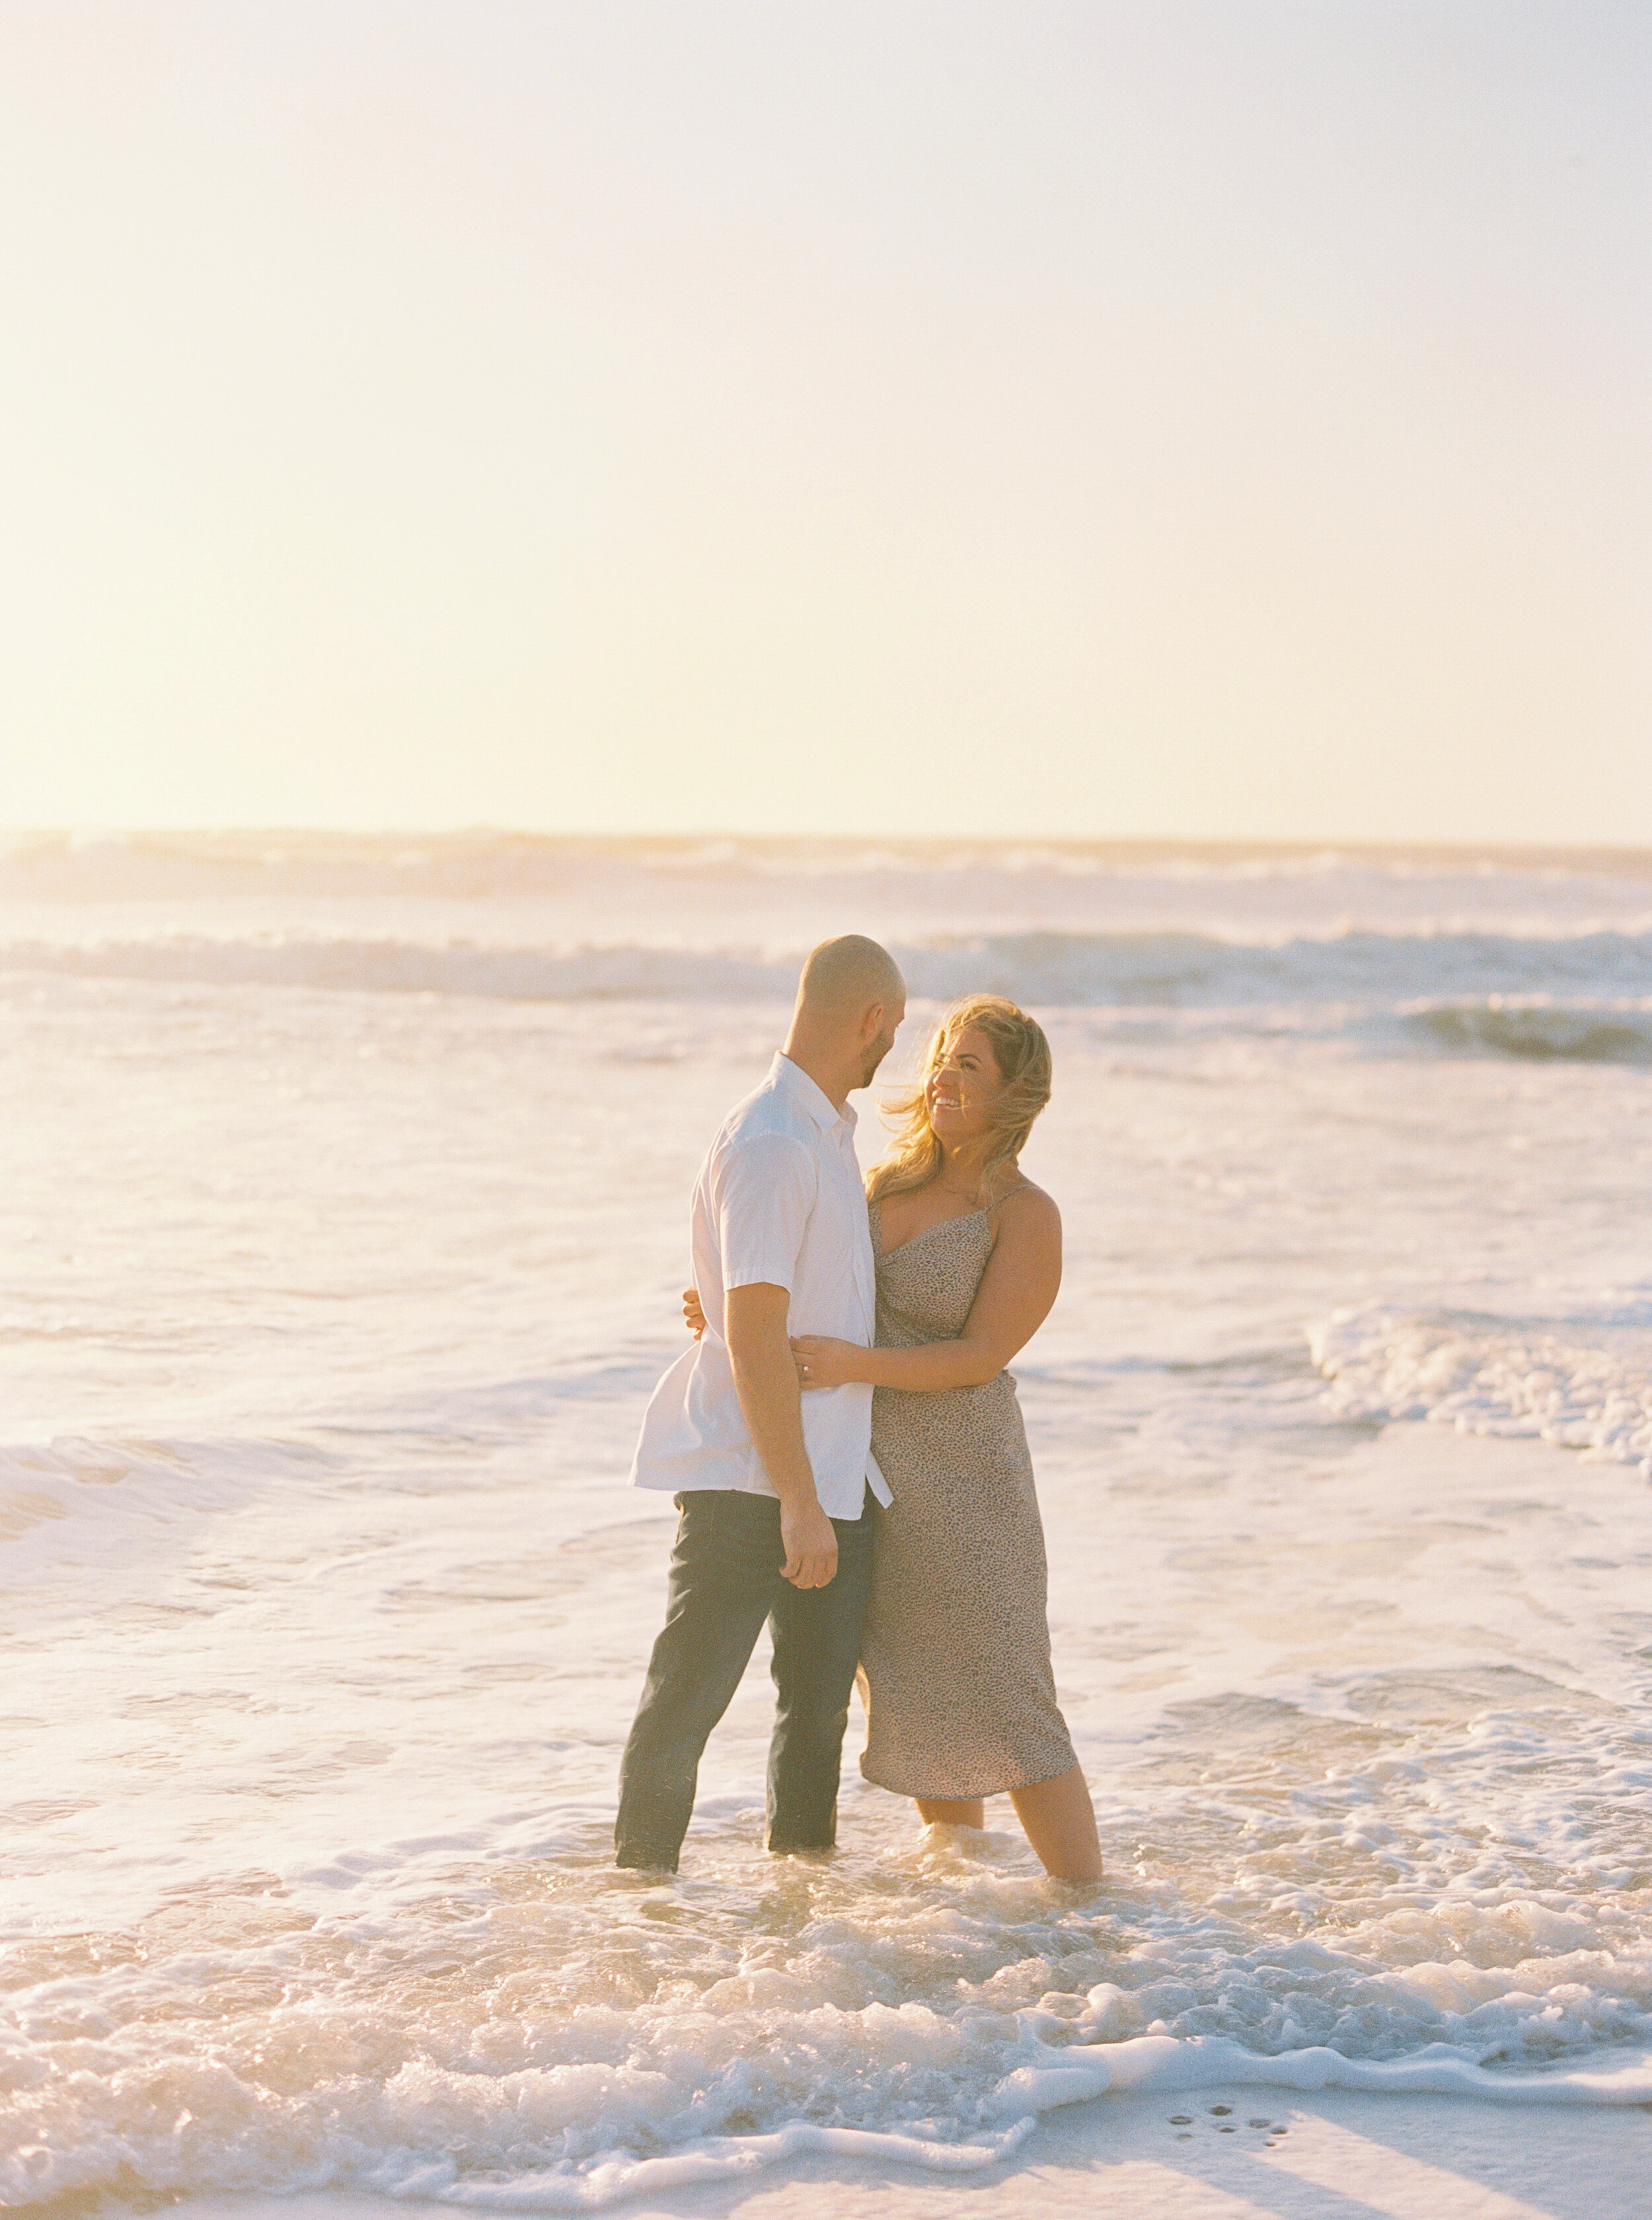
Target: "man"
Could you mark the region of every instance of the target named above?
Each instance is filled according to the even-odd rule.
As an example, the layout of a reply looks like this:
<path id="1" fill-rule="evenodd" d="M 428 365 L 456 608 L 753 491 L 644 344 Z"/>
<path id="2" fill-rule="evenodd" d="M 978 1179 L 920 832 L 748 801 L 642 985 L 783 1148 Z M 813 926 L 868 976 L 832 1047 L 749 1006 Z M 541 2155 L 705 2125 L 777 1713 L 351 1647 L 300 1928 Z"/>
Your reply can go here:
<path id="1" fill-rule="evenodd" d="M 732 1697 L 765 1619 L 771 1626 L 778 1705 L 768 1769 L 766 1846 L 776 1852 L 832 1848 L 841 1752 L 866 1600 L 870 1538 L 864 1490 L 890 1500 L 870 1451 L 870 1388 L 858 1383 L 801 1397 L 789 1337 L 811 1331 L 870 1344 L 875 1332 L 875 1269 L 848 1094 L 870 1084 L 905 1014 L 904 980 L 879 944 L 854 934 L 822 943 L 806 960 L 789 1032 L 764 1083 L 730 1113 L 699 1171 L 691 1203 L 691 1263 L 708 1322 L 702 1337 L 662 1379 L 645 1414 L 631 1478 L 639 1486 L 673 1490 L 680 1517 L 670 1569 L 667 1610 L 622 1762 L 615 1840 L 619 1866 L 675 1869 L 693 1807 L 700 1755 Z"/>

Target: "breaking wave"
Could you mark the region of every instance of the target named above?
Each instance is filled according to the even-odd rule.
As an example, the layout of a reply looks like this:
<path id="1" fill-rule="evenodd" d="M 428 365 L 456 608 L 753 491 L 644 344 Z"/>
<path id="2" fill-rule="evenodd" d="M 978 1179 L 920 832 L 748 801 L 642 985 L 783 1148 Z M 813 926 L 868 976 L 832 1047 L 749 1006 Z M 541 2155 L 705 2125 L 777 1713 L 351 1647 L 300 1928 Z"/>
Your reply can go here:
<path id="1" fill-rule="evenodd" d="M 124 2199 L 338 2185 L 489 2210 L 590 2211 L 647 2192 L 750 2173 L 801 2150 L 825 2149 L 954 2173 L 988 2167 L 1017 2148 L 1043 2112 L 1118 2090 L 1356 2088 L 1465 2093 L 1511 2102 L 1619 2105 L 1652 2101 L 1652 1963 L 1632 1920 L 1609 1905 L 1599 1918 L 1553 1911 L 1530 1897 L 1398 1909 L 1338 1938 L 1267 1941 L 1226 1916 L 1206 1914 L 1193 1949 L 1176 1948 L 1163 1905 L 1094 1901 L 961 1857 L 941 1830 L 898 1871 L 843 1870 L 628 1888 L 563 1853 L 557 1871 L 517 1867 L 390 1915 L 314 1917 L 278 1886 L 168 1906 L 121 1943 L 93 1935 L 20 1940 L 8 1955 L 12 2011 L 0 2024 L 0 2198 L 15 2205 L 118 2194 Z"/>
<path id="2" fill-rule="evenodd" d="M 1330 1403 L 1343 1416 L 1385 1420 L 1421 1419 L 1476 1435 L 1537 1438 L 1633 1467 L 1652 1479 L 1652 1324 L 1595 1328 L 1524 1325 L 1446 1312 L 1405 1312 L 1375 1306 L 1338 1309 L 1308 1334 L 1312 1360 L 1331 1383 Z"/>
<path id="3" fill-rule="evenodd" d="M 1182 931 L 1085 933 L 1041 931 L 895 943 L 913 994 L 937 1001 L 974 991 L 1000 992 L 1035 1007 L 1275 1013 L 1312 1012 L 1321 1026 L 1412 1051 L 1637 1063 L 1652 1060 L 1652 933 L 1605 932 L 1545 937 L 1481 932 L 1394 933 L 1365 931 L 1248 943 Z M 236 938 L 170 932 L 137 938 L 30 939 L 0 944 L 0 972 L 171 982 L 558 1001 L 644 1000 L 688 1003 L 787 1001 L 794 989 L 799 951 L 622 943 L 564 947 L 496 945 L 274 932 Z"/>
<path id="4" fill-rule="evenodd" d="M 1611 1006 L 1555 1003 L 1548 999 L 1524 1001 L 1493 995 L 1481 1002 L 1435 1004 L 1403 1013 L 1406 1026 L 1422 1043 L 1449 1053 L 1502 1056 L 1533 1062 L 1567 1061 L 1635 1065 L 1652 1062 L 1652 1007 L 1629 1002 Z"/>
<path id="5" fill-rule="evenodd" d="M 181 1558 L 201 1520 L 315 1469 L 325 1453 L 294 1444 L 246 1439 L 189 1442 L 112 1436 L 96 1438 L 62 1436 L 48 1443 L 0 1444 L 0 1564 L 9 1593 L 64 1573 L 83 1580 L 90 1572 L 130 1581 L 153 1576 L 166 1562 Z"/>

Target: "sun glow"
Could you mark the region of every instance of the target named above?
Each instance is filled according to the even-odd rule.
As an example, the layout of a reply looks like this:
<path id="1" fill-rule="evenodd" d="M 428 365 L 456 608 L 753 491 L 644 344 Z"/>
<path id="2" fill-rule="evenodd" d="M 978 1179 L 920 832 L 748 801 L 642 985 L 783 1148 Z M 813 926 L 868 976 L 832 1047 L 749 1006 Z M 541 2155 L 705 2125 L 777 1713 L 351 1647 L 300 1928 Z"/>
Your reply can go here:
<path id="1" fill-rule="evenodd" d="M 65 4 L 8 11 L 0 123 L 9 315 L 27 340 L 0 368 L 8 496 L 1 823 L 383 825 L 1503 839 L 1652 840 L 1643 506 L 1633 493 L 1648 341 L 1632 309 L 1648 257 L 1647 25 L 1633 10 L 1515 6 L 1490 19 L 1227 8 L 752 8 L 290 5 Z"/>

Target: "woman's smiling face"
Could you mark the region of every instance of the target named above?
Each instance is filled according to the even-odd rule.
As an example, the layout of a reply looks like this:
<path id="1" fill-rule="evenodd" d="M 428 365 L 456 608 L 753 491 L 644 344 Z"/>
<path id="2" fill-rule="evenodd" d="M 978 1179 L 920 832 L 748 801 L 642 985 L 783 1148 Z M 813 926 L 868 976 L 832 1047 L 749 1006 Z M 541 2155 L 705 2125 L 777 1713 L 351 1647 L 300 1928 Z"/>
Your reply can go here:
<path id="1" fill-rule="evenodd" d="M 988 1036 L 977 1027 L 965 1026 L 947 1043 L 944 1056 L 926 1082 L 926 1104 L 932 1129 L 943 1142 L 965 1142 L 989 1133 L 995 1128 L 989 1107 L 1005 1084 Z"/>

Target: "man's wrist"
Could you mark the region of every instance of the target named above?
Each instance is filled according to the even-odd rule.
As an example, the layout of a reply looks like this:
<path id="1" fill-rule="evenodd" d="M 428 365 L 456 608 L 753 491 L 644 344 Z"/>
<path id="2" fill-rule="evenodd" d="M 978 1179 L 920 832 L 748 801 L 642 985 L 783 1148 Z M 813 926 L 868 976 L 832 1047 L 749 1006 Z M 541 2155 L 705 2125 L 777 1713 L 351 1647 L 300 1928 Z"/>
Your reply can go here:
<path id="1" fill-rule="evenodd" d="M 770 1472 L 770 1478 L 784 1512 L 793 1516 L 819 1506 L 818 1493 L 812 1473 L 807 1471 L 801 1475 L 789 1475 L 783 1481 Z"/>

